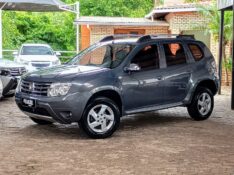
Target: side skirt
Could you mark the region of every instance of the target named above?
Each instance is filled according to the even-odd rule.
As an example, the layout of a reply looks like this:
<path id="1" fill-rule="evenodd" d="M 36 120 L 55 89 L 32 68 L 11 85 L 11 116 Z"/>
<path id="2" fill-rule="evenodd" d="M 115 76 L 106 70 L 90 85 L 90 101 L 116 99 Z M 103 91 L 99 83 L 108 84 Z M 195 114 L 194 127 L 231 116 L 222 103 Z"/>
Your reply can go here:
<path id="1" fill-rule="evenodd" d="M 129 115 L 132 114 L 146 112 L 155 111 L 159 110 L 166 109 L 174 107 L 185 106 L 184 103 L 179 102 L 181 103 L 166 104 L 168 105 L 153 106 L 147 107 L 134 109 L 132 110 L 125 111 L 125 114 Z"/>

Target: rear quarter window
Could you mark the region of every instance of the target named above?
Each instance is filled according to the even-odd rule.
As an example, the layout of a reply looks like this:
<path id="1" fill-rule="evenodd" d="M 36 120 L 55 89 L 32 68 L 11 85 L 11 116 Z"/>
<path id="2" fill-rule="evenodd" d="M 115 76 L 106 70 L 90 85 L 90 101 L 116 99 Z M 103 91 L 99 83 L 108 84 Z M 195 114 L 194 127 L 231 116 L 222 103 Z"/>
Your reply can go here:
<path id="1" fill-rule="evenodd" d="M 191 53 L 192 54 L 195 61 L 199 61 L 203 59 L 204 58 L 204 54 L 201 48 L 196 44 L 188 44 L 189 49 Z"/>

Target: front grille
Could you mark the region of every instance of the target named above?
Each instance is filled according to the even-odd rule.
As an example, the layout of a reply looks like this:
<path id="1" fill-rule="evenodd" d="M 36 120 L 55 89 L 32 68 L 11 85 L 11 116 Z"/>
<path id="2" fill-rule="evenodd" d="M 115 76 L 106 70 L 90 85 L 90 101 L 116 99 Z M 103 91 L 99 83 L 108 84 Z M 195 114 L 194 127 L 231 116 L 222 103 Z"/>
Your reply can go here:
<path id="1" fill-rule="evenodd" d="M 10 72 L 11 76 L 20 76 L 24 74 L 25 72 L 26 74 L 26 69 L 24 68 L 10 68 Z"/>
<path id="2" fill-rule="evenodd" d="M 51 83 L 47 83 L 31 82 L 22 80 L 21 85 L 21 92 L 24 93 L 37 96 L 47 96 L 48 89 L 50 88 Z"/>
<path id="3" fill-rule="evenodd" d="M 50 65 L 50 63 L 32 63 L 32 66 L 38 68 L 43 68 L 51 66 Z"/>

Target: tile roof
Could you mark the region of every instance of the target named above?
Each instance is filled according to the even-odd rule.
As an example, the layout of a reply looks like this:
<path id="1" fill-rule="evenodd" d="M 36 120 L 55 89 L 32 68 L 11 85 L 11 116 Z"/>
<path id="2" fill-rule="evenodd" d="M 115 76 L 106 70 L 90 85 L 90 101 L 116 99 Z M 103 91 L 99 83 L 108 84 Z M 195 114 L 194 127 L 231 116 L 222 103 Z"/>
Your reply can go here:
<path id="1" fill-rule="evenodd" d="M 161 6 L 154 8 L 150 13 L 146 15 L 146 18 L 150 18 L 152 16 L 156 14 L 168 13 L 179 12 L 188 12 L 197 11 L 200 9 L 197 7 L 202 6 L 206 6 L 211 4 L 211 1 L 202 1 L 204 2 L 194 3 L 185 3 L 173 5 Z"/>

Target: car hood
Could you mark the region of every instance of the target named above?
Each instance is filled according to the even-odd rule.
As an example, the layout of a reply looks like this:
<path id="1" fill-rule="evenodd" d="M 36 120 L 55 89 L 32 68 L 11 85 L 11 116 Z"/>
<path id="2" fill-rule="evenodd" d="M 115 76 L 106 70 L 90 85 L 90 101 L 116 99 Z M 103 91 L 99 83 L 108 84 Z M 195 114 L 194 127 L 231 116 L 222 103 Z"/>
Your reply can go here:
<path id="1" fill-rule="evenodd" d="M 22 55 L 18 56 L 18 58 L 24 60 L 24 61 L 33 62 L 49 62 L 58 60 L 57 56 L 53 55 Z"/>
<path id="2" fill-rule="evenodd" d="M 96 73 L 102 71 L 108 70 L 110 69 L 97 67 L 91 66 L 87 66 L 69 65 L 60 65 L 62 66 L 58 66 L 44 69 L 26 74 L 23 78 L 23 79 L 27 79 L 33 81 L 50 81 L 52 82 L 56 80 L 57 81 L 62 81 L 61 78 L 65 78 L 66 77 L 70 79 L 71 78 L 77 77 L 79 75 L 91 73 Z"/>
<path id="3" fill-rule="evenodd" d="M 0 59 L 0 67 L 7 68 L 18 68 L 25 67 L 25 66 L 19 63 L 17 63 L 13 61 L 8 60 Z"/>

